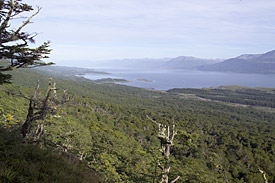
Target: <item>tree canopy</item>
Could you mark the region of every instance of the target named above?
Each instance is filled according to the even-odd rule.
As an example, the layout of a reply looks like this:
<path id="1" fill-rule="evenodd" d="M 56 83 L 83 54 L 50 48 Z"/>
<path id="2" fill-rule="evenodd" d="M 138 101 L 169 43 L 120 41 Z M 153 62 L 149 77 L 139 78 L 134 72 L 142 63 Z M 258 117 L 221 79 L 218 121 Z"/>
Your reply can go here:
<path id="1" fill-rule="evenodd" d="M 0 58 L 2 63 L 4 59 L 9 62 L 4 64 L 1 63 L 0 72 L 6 71 L 10 71 L 18 68 L 27 67 L 33 67 L 43 65 L 48 65 L 53 64 L 52 62 L 48 63 L 44 63 L 43 59 L 48 58 L 48 54 L 50 53 L 49 44 L 51 43 L 47 41 L 40 45 L 36 47 L 30 47 L 30 44 L 34 44 L 37 33 L 30 33 L 23 31 L 24 27 L 31 23 L 31 19 L 39 13 L 42 7 L 37 7 L 36 12 L 32 6 L 22 2 L 21 0 L 0 0 L 0 22 L 1 20 L 0 29 Z M 23 19 L 23 22 L 17 28 L 13 28 L 11 25 L 15 23 L 12 21 L 16 19 Z M 28 17 L 23 17 L 22 15 L 27 12 L 34 12 Z M 2 81 L 5 76 L 4 74 L 1 74 Z"/>

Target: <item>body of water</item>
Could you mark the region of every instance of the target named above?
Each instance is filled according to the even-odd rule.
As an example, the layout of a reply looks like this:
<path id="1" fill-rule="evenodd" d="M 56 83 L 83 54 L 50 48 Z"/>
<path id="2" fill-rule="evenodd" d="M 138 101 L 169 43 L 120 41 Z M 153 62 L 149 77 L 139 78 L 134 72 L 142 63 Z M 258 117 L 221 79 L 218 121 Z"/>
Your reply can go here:
<path id="1" fill-rule="evenodd" d="M 121 83 L 125 85 L 138 87 L 142 88 L 162 90 L 166 90 L 174 88 L 202 88 L 219 86 L 230 85 L 237 85 L 251 87 L 262 87 L 275 88 L 275 74 L 255 74 L 235 73 L 213 72 L 198 71 L 172 70 L 161 69 L 155 70 L 145 70 L 123 69 L 102 69 L 94 69 L 97 71 L 103 71 L 111 74 L 86 74 L 84 77 L 88 79 L 95 80 L 105 78 L 113 78 L 129 80 L 133 82 Z M 144 79 L 152 81 L 150 82 L 146 82 L 138 79 Z"/>

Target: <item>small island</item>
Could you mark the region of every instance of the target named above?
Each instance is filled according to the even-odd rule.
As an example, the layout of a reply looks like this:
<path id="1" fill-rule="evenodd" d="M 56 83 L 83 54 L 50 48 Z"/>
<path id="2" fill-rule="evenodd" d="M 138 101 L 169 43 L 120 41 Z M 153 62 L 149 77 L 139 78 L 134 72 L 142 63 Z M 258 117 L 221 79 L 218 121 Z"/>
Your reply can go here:
<path id="1" fill-rule="evenodd" d="M 96 83 L 124 83 L 131 82 L 133 81 L 123 79 L 119 79 L 109 78 L 103 78 L 101 79 L 95 80 Z"/>
<path id="2" fill-rule="evenodd" d="M 152 80 L 144 79 L 137 79 L 138 81 L 149 82 L 154 82 Z"/>

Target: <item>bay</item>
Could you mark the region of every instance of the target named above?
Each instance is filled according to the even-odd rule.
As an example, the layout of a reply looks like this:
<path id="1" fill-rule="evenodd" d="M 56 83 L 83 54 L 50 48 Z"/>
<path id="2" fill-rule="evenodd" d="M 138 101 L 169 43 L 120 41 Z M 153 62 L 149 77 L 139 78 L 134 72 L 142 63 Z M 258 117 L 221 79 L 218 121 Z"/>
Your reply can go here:
<path id="1" fill-rule="evenodd" d="M 177 70 L 159 69 L 143 70 L 124 68 L 92 68 L 98 71 L 107 72 L 110 74 L 88 74 L 84 75 L 85 78 L 93 80 L 101 79 L 106 78 L 123 79 L 132 81 L 133 82 L 121 83 L 122 84 L 137 87 L 149 89 L 164 90 L 175 88 L 204 88 L 220 86 L 229 85 L 237 85 L 249 87 L 262 87 L 275 88 L 275 74 L 251 74 L 241 73 L 219 72 L 209 72 L 194 70 Z"/>

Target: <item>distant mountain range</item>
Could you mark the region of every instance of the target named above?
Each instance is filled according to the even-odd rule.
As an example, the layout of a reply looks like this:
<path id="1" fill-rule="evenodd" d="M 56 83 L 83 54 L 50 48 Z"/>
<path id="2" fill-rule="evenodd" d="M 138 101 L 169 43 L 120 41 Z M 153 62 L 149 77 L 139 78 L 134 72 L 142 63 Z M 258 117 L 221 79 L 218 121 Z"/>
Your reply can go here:
<path id="1" fill-rule="evenodd" d="M 174 58 L 150 59 L 152 58 L 138 59 L 111 60 L 91 63 L 90 66 L 92 68 L 99 68 L 97 67 L 106 68 L 121 68 L 128 69 L 126 68 L 139 69 L 148 69 L 146 70 L 155 69 L 167 69 L 190 70 L 215 71 L 220 72 L 227 72 L 250 73 L 275 74 L 275 50 L 262 54 L 244 54 L 234 58 L 223 60 L 225 59 L 205 59 L 187 56 L 181 56 Z"/>
<path id="2" fill-rule="evenodd" d="M 275 74 L 275 50 L 262 54 L 246 54 L 239 56 L 235 58 L 232 58 L 216 64 L 206 65 L 201 66 L 197 67 L 197 69 L 205 71 L 209 71 L 230 72 L 251 73 L 271 74 Z"/>
<path id="3" fill-rule="evenodd" d="M 162 68 L 164 64 L 170 60 L 172 59 L 170 58 L 165 58 L 157 59 L 149 58 L 146 58 L 142 59 L 119 59 L 111 60 L 101 61 L 90 63 L 90 67 L 93 68 L 126 68 L 143 69 L 147 69 Z"/>
<path id="4" fill-rule="evenodd" d="M 174 58 L 170 60 L 163 65 L 165 68 L 174 69 L 194 69 L 199 66 L 213 64 L 218 63 L 224 61 L 221 59 L 203 59 L 194 57 L 180 56 L 175 58 Z"/>
<path id="5" fill-rule="evenodd" d="M 91 63 L 89 64 L 93 67 L 112 68 L 126 68 L 145 69 L 181 69 L 185 70 L 196 69 L 196 67 L 204 65 L 219 63 L 220 62 L 224 60 L 218 59 L 203 59 L 194 57 L 182 56 L 178 56 L 180 57 L 172 58 L 168 58 L 154 59 L 150 58 L 138 59 L 126 59 L 118 60 L 120 59 L 103 61 Z"/>

